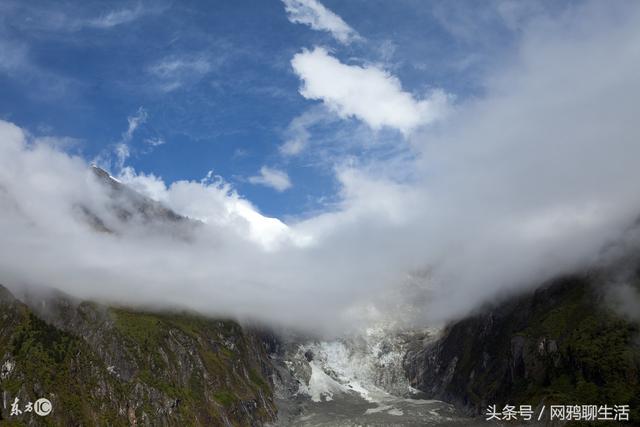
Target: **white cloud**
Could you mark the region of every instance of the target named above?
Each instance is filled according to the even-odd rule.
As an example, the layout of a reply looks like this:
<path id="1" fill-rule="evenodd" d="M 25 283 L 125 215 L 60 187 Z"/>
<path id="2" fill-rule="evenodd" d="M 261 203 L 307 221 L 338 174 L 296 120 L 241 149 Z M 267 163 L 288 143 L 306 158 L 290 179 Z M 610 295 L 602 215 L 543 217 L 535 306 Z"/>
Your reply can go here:
<path id="1" fill-rule="evenodd" d="M 122 182 L 139 192 L 164 203 L 184 215 L 201 221 L 207 224 L 237 229 L 243 237 L 260 245 L 267 250 L 275 249 L 281 244 L 294 237 L 287 226 L 276 218 L 267 217 L 259 213 L 251 203 L 240 197 L 222 177 L 213 175 L 212 170 L 199 183 L 187 181 L 178 181 L 171 184 L 168 189 L 163 180 L 152 174 L 137 173 L 132 167 L 125 167 L 117 178 Z"/>
<path id="2" fill-rule="evenodd" d="M 150 67 L 149 72 L 163 78 L 174 78 L 185 71 L 193 71 L 199 73 L 205 73 L 209 71 L 211 66 L 207 60 L 203 58 L 187 59 L 179 59 L 175 58 L 173 59 L 165 58 L 165 59 Z"/>
<path id="3" fill-rule="evenodd" d="M 157 147 L 158 146 L 163 145 L 167 142 L 162 138 L 158 138 L 160 137 L 156 138 L 146 138 L 144 142 L 149 145 L 153 147 Z"/>
<path id="4" fill-rule="evenodd" d="M 131 141 L 133 135 L 140 125 L 145 124 L 148 118 L 148 114 L 146 110 L 141 106 L 133 115 L 127 117 L 128 125 L 127 130 L 123 133 L 122 138 L 122 142 L 126 143 Z"/>
<path id="5" fill-rule="evenodd" d="M 299 118 L 295 118 L 290 124 L 287 133 L 289 134 L 289 138 L 279 147 L 280 152 L 286 156 L 294 156 L 300 154 L 305 148 L 311 135 L 304 124 L 302 124 Z"/>
<path id="6" fill-rule="evenodd" d="M 343 21 L 341 17 L 337 15 L 316 0 L 282 0 L 290 22 L 307 25 L 316 30 L 329 32 L 340 43 L 347 44 L 360 38 L 356 31 Z"/>
<path id="7" fill-rule="evenodd" d="M 179 88 L 189 82 L 200 80 L 205 75 L 210 72 L 213 66 L 209 60 L 203 55 L 196 55 L 198 56 L 178 57 L 173 56 L 165 58 L 158 62 L 150 66 L 147 70 L 151 75 L 158 79 L 160 89 L 165 92 L 169 92 Z"/>
<path id="8" fill-rule="evenodd" d="M 80 21 L 76 24 L 80 27 L 84 26 L 99 29 L 108 29 L 123 24 L 131 22 L 142 16 L 145 12 L 139 3 L 135 9 L 123 9 L 110 11 L 96 18 L 85 20 L 87 21 Z"/>
<path id="9" fill-rule="evenodd" d="M 294 156 L 298 155 L 305 150 L 311 137 L 310 128 L 323 122 L 331 120 L 328 116 L 332 115 L 327 113 L 324 108 L 311 108 L 292 119 L 284 132 L 285 142 L 279 146 L 280 153 L 285 156 Z"/>
<path id="10" fill-rule="evenodd" d="M 307 99 L 321 100 L 328 108 L 342 117 L 356 117 L 369 125 L 372 129 L 379 129 L 384 126 L 395 128 L 407 134 L 421 125 L 428 124 L 439 118 L 446 112 L 448 104 L 447 96 L 442 91 L 435 91 L 426 99 L 415 99 L 412 94 L 403 90 L 400 81 L 394 76 L 374 66 L 366 66 L 346 65 L 330 55 L 324 48 L 317 47 L 311 51 L 306 50 L 295 55 L 291 62 L 294 70 L 303 83 L 299 93 Z"/>
<path id="11" fill-rule="evenodd" d="M 116 159 L 116 166 L 117 170 L 121 170 L 124 166 L 131 153 L 128 144 L 121 142 L 116 144 L 114 148 L 114 152 Z"/>
<path id="12" fill-rule="evenodd" d="M 264 166 L 261 167 L 259 175 L 253 176 L 248 178 L 248 181 L 253 184 L 266 186 L 274 189 L 279 192 L 284 191 L 292 187 L 292 184 L 289 177 L 286 172 Z"/>
<path id="13" fill-rule="evenodd" d="M 146 123 L 148 117 L 148 113 L 142 106 L 135 113 L 127 117 L 127 128 L 122 134 L 120 140 L 110 147 L 97 155 L 91 162 L 97 165 L 108 170 L 114 167 L 116 172 L 122 171 L 125 167 L 126 161 L 130 157 L 131 153 L 130 143 L 135 133 L 142 124 Z M 157 141 L 161 141 L 159 138 Z"/>
<path id="14" fill-rule="evenodd" d="M 121 141 L 115 145 L 114 151 L 116 158 L 116 167 L 118 171 L 123 169 L 127 159 L 131 156 L 129 144 L 134 134 L 141 124 L 143 124 L 147 121 L 148 115 L 146 111 L 143 107 L 140 107 L 135 114 L 127 117 L 128 125 L 127 130 L 122 134 Z"/>

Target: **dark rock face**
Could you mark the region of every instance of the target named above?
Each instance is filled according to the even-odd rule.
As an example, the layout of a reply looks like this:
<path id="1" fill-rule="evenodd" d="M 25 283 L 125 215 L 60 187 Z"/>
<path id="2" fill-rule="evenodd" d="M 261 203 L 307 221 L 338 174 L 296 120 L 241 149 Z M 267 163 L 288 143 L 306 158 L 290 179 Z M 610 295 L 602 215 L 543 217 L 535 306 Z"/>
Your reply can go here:
<path id="1" fill-rule="evenodd" d="M 453 403 L 470 414 L 480 414 L 491 404 L 538 405 L 542 402 L 564 404 L 630 404 L 633 419 L 640 421 L 640 353 L 638 324 L 621 318 L 604 304 L 598 287 L 606 278 L 598 274 L 561 278 L 531 293 L 509 300 L 449 326 L 440 339 L 408 353 L 405 359 L 405 369 L 412 385 L 430 397 Z"/>
<path id="2" fill-rule="evenodd" d="M 261 338 L 234 322 L 208 319 L 194 314 L 176 313 L 153 313 L 101 306 L 93 303 L 74 301 L 61 295 L 30 299 L 25 305 L 0 285 L 0 391 L 8 406 L 0 405 L 0 420 L 18 421 L 28 425 L 39 425 L 43 420 L 58 425 L 185 425 L 258 426 L 277 419 L 270 380 L 273 369 Z M 52 401 L 54 411 L 45 419 L 29 413 L 10 417 L 10 404 L 16 396 L 24 403 L 44 396 Z"/>

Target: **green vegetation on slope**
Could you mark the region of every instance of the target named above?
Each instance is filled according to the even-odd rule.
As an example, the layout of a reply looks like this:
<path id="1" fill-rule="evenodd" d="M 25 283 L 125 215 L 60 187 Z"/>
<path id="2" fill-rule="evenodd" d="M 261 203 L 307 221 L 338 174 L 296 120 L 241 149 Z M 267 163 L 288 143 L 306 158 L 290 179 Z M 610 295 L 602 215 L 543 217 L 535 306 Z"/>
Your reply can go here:
<path id="1" fill-rule="evenodd" d="M 580 286 L 573 289 L 550 311 L 537 313 L 530 326 L 523 331 L 524 335 L 538 341 L 542 339 L 553 340 L 558 343 L 557 353 L 542 356 L 547 370 L 542 382 L 537 384 L 528 383 L 529 387 L 520 387 L 525 390 L 522 397 L 537 402 L 545 398 L 547 402 L 561 404 L 630 404 L 633 419 L 640 420 L 640 329 L 637 323 L 630 322 L 622 318 L 605 305 L 602 301 L 589 287 Z M 521 379 L 521 383 L 526 383 L 526 379 Z"/>
<path id="2" fill-rule="evenodd" d="M 84 303 L 74 306 L 63 300 L 48 303 L 54 322 L 46 321 L 0 287 L 0 315 L 4 319 L 0 329 L 0 365 L 8 361 L 14 368 L 0 379 L 0 392 L 5 391 L 10 399 L 17 396 L 24 402 L 45 396 L 53 402 L 54 411 L 49 416 L 36 419 L 40 423 L 55 425 L 129 425 L 133 423 L 180 425 L 218 425 L 228 421 L 235 425 L 258 425 L 275 418 L 275 408 L 266 374 L 269 368 L 269 362 L 260 342 L 234 322 L 209 319 L 189 313 L 152 313 L 120 308 L 107 309 L 96 304 Z M 0 408 L 0 420 L 18 425 L 30 421 L 32 413 L 10 418 L 8 409 Z"/>
<path id="3" fill-rule="evenodd" d="M 640 420 L 640 326 L 616 313 L 605 303 L 600 284 L 605 280 L 594 274 L 558 279 L 530 294 L 510 299 L 489 309 L 451 325 L 440 341 L 408 354 L 406 362 L 407 372 L 413 385 L 432 397 L 452 402 L 472 413 L 480 414 L 491 404 L 533 405 L 546 404 L 581 405 L 585 404 L 630 405 L 631 419 Z"/>

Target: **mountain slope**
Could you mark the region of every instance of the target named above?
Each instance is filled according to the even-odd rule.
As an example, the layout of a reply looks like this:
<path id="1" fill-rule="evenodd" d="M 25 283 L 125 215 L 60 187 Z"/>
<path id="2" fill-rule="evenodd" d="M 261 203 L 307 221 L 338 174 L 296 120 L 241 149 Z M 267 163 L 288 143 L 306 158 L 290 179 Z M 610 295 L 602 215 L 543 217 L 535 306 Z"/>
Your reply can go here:
<path id="1" fill-rule="evenodd" d="M 640 326 L 622 317 L 605 303 L 604 287 L 611 278 L 606 274 L 593 273 L 559 278 L 533 292 L 503 302 L 449 326 L 440 339 L 423 347 L 419 345 L 405 357 L 405 369 L 413 386 L 424 392 L 429 397 L 451 402 L 473 414 L 483 413 L 488 405 L 495 404 L 502 408 L 505 404 L 519 405 L 560 404 L 630 404 L 632 419 L 640 421 Z"/>
<path id="2" fill-rule="evenodd" d="M 29 306 L 18 300 L 5 288 L 0 287 L 0 389 L 6 404 L 0 408 L 0 420 L 29 425 L 39 425 L 44 422 L 53 425 L 261 425 L 275 419 L 275 408 L 268 378 L 272 368 L 259 338 L 233 322 L 207 319 L 196 315 L 180 313 L 150 313 L 102 306 L 92 303 L 73 301 L 62 296 L 29 300 Z M 53 412 L 44 418 L 31 413 L 11 417 L 9 406 L 16 396 L 24 403 L 44 396 L 52 402 Z"/>
<path id="3" fill-rule="evenodd" d="M 161 203 L 135 191 L 114 178 L 106 171 L 96 166 L 91 166 L 92 177 L 99 183 L 108 200 L 105 206 L 101 206 L 101 212 L 83 205 L 75 206 L 79 218 L 91 226 L 94 231 L 116 233 L 128 224 L 135 223 L 146 227 L 153 232 L 167 233 L 188 239 L 191 234 L 201 223 L 193 219 L 178 214 Z"/>

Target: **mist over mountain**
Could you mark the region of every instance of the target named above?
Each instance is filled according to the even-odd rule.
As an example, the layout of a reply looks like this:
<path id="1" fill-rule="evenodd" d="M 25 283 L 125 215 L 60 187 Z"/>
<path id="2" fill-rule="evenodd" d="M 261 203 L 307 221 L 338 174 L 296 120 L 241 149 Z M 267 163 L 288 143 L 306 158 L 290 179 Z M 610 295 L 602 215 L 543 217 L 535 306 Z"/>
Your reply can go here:
<path id="1" fill-rule="evenodd" d="M 524 29 L 521 43 L 507 64 L 487 77 L 484 94 L 452 104 L 447 116 L 410 133 L 412 157 L 335 164 L 340 200 L 332 210 L 285 220 L 266 217 L 221 177 L 167 184 L 160 177 L 125 166 L 114 172 L 118 181 L 105 186 L 83 158 L 68 153 L 49 138 L 39 138 L 5 120 L 0 124 L 0 195 L 2 202 L 0 257 L 0 281 L 11 287 L 38 286 L 55 287 L 76 296 L 114 302 L 162 307 L 186 307 L 210 314 L 218 314 L 310 329 L 333 329 L 406 310 L 406 289 L 421 295 L 421 321 L 438 323 L 461 316 L 487 300 L 577 269 L 597 259 L 602 248 L 622 235 L 640 213 L 640 183 L 637 101 L 640 94 L 639 11 L 634 4 L 606 10 L 596 3 L 574 9 L 575 13 L 531 21 Z"/>

